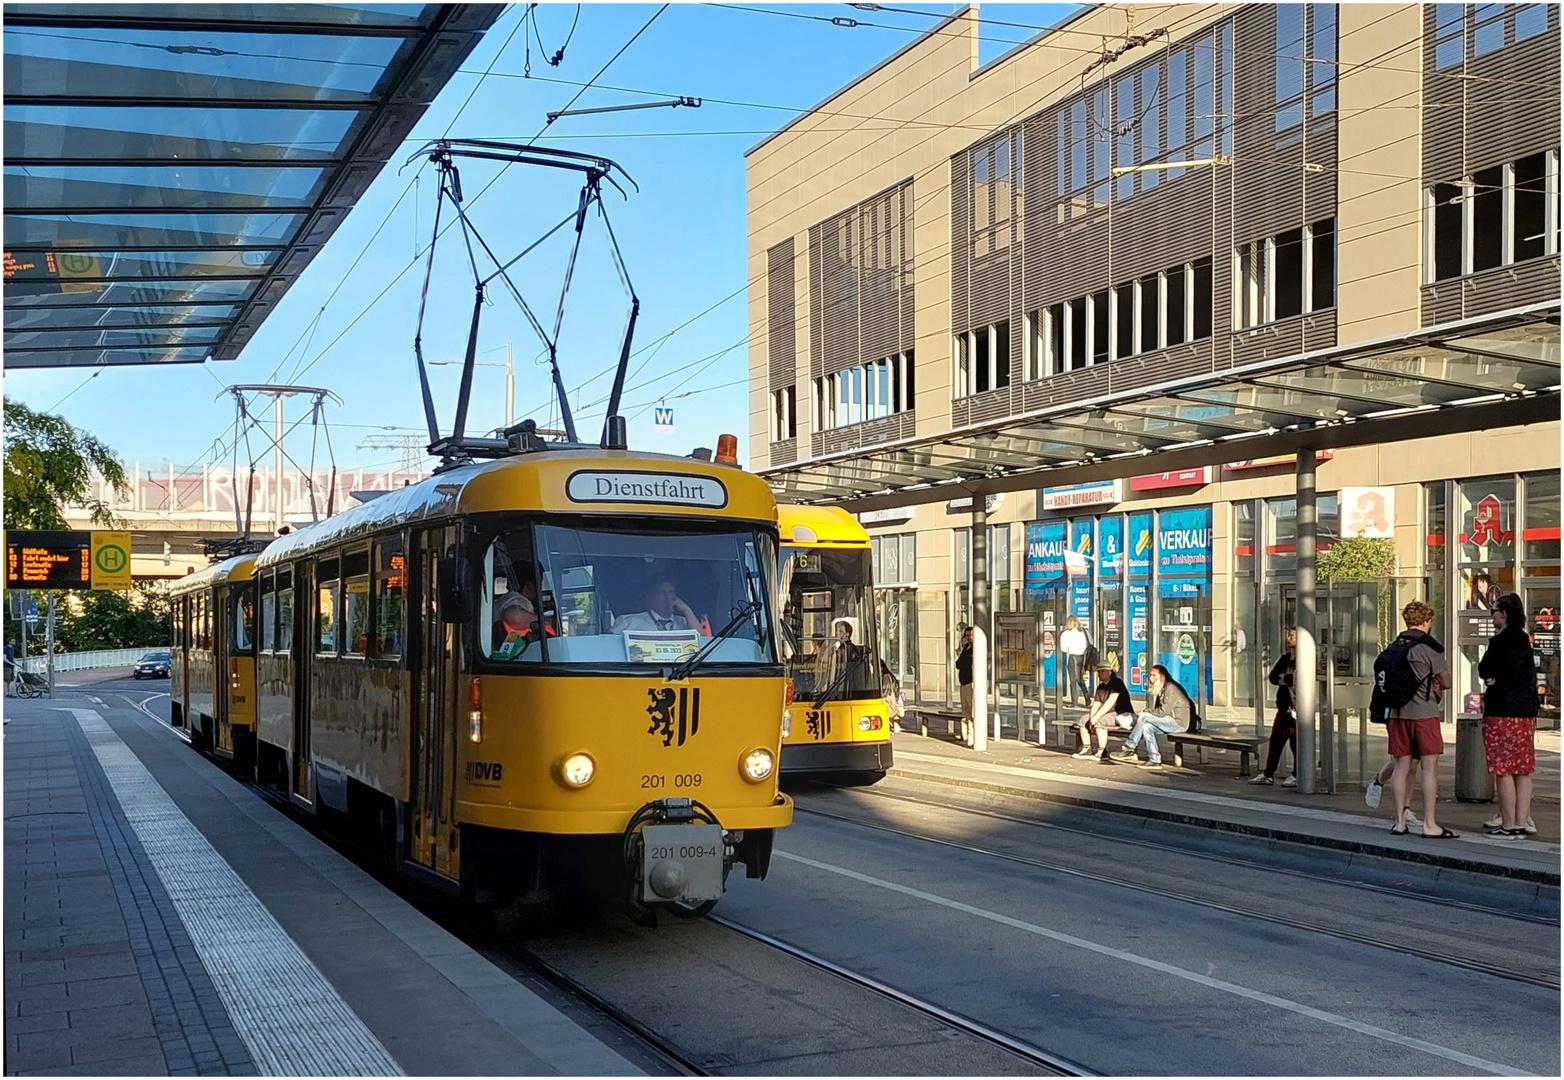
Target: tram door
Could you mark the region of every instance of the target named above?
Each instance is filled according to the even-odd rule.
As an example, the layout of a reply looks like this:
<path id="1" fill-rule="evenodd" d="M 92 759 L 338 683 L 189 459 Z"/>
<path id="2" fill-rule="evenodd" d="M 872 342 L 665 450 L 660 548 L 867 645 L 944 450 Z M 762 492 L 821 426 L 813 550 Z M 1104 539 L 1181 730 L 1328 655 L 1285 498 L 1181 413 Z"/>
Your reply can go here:
<path id="1" fill-rule="evenodd" d="M 311 664 L 316 642 L 314 620 L 317 600 L 313 584 L 315 575 L 313 563 L 300 562 L 295 567 L 293 616 L 295 621 L 292 639 L 293 687 L 292 710 L 292 767 L 290 771 L 290 794 L 308 802 L 313 801 L 310 740 Z"/>
<path id="2" fill-rule="evenodd" d="M 448 877 L 456 878 L 459 870 L 453 810 L 457 699 L 460 691 L 458 621 L 448 621 L 442 610 L 442 555 L 458 542 L 458 529 L 448 528 L 420 532 L 416 541 L 416 565 L 418 572 L 419 630 L 417 640 L 421 655 L 415 671 L 412 714 L 414 722 L 411 777 L 412 781 L 410 854 L 414 861 Z"/>

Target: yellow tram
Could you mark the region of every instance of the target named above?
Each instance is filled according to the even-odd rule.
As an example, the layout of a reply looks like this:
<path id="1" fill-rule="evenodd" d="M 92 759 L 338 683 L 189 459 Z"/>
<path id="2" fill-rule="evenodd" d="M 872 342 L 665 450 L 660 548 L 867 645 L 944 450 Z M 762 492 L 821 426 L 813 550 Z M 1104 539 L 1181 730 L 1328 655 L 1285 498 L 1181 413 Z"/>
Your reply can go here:
<path id="1" fill-rule="evenodd" d="M 173 726 L 187 727 L 194 745 L 221 758 L 234 761 L 239 770 L 247 773 L 253 760 L 256 719 L 255 664 L 256 610 L 253 577 L 255 554 L 235 556 L 177 581 L 170 590 L 175 636 L 170 665 L 170 689 Z"/>
<path id="2" fill-rule="evenodd" d="M 257 774 L 304 808 L 344 814 L 413 876 L 472 900 L 495 901 L 588 881 L 629 900 L 632 914 L 704 912 L 722 894 L 729 869 L 742 862 L 750 878 L 766 875 L 775 830 L 791 823 L 792 802 L 777 789 L 785 683 L 771 606 L 777 559 L 776 508 L 767 485 L 734 464 L 575 446 L 548 446 L 486 462 L 461 464 L 274 541 L 254 562 L 259 614 Z"/>
<path id="3" fill-rule="evenodd" d="M 783 776 L 862 785 L 881 780 L 892 763 L 891 714 L 882 692 L 882 665 L 878 654 L 873 603 L 870 539 L 860 523 L 840 508 L 782 505 L 778 507 L 782 555 L 778 605 L 782 612 L 783 648 L 794 693 L 780 762 Z"/>

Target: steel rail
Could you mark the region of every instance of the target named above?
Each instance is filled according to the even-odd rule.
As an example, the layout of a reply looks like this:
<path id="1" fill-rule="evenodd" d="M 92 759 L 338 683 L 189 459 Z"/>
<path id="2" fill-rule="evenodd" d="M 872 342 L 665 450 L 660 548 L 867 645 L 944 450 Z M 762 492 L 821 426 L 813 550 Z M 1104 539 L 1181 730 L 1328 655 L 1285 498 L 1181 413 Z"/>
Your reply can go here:
<path id="1" fill-rule="evenodd" d="M 1247 859 L 1173 848 L 1169 845 L 1126 837 L 1112 836 L 1084 829 L 944 802 L 932 802 L 865 788 L 854 788 L 855 792 L 885 799 L 940 809 L 952 810 L 1033 827 L 1075 834 L 1096 840 L 1142 847 L 1157 851 L 1174 850 L 1180 855 L 1343 887 L 1356 889 L 1519 921 L 1557 927 L 1561 924 L 1558 918 L 1505 910 L 1471 902 L 1449 899 L 1425 893 L 1378 885 L 1368 882 L 1333 878 Z"/>
<path id="2" fill-rule="evenodd" d="M 868 989 L 900 1004 L 936 1019 L 962 1032 L 987 1041 L 1024 1059 L 1065 1076 L 1099 1076 L 1104 1075 L 1070 1059 L 1049 1052 L 1027 1041 L 1010 1036 L 970 1018 L 914 996 L 873 978 L 851 970 L 763 932 L 733 922 L 721 916 L 707 915 L 707 921 L 754 940 L 862 988 Z"/>
<path id="3" fill-rule="evenodd" d="M 1241 908 L 1185 893 L 968 844 L 943 839 L 889 826 L 866 822 L 849 816 L 802 807 L 794 807 L 799 811 L 877 831 L 1062 874 L 1205 908 L 1210 910 L 1415 957 L 1435 963 L 1461 968 L 1498 978 L 1530 984 L 1557 991 L 1561 989 L 1559 979 L 1514 971 L 1482 961 L 1435 952 L 1410 945 L 1390 942 L 1366 935 L 1296 919 Z"/>

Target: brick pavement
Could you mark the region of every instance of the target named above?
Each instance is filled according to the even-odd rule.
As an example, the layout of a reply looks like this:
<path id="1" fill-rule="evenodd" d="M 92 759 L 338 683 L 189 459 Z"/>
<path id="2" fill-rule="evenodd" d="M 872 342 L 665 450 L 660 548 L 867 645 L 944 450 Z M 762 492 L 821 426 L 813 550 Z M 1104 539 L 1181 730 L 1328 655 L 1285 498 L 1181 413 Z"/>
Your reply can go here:
<path id="1" fill-rule="evenodd" d="M 257 1072 L 76 722 L 68 712 L 47 709 L 9 718 L 4 730 L 5 996 L 5 1072 L 10 1075 L 253 1075 Z"/>

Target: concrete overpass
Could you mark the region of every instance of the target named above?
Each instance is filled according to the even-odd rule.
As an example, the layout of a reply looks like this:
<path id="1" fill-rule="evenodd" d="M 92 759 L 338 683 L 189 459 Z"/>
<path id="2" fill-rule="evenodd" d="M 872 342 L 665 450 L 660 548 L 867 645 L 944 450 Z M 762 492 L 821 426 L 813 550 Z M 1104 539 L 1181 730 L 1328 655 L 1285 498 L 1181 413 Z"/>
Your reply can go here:
<path id="1" fill-rule="evenodd" d="M 306 476 L 297 470 L 283 470 L 280 501 L 278 478 L 272 469 L 239 470 L 237 477 L 231 469 L 212 464 L 182 465 L 166 462 L 147 467 L 138 462 L 127 467 L 128 493 L 120 497 L 99 477 L 94 478 L 93 491 L 133 535 L 132 572 L 137 579 L 178 578 L 207 565 L 206 543 L 234 538 L 242 527 L 249 488 L 251 535 L 274 536 L 280 524 L 296 527 L 355 504 L 354 492 L 389 491 L 423 479 L 427 472 L 387 470 L 355 470 L 338 472 L 334 479 L 329 469 Z M 86 510 L 71 509 L 65 514 L 70 528 L 92 529 Z"/>

